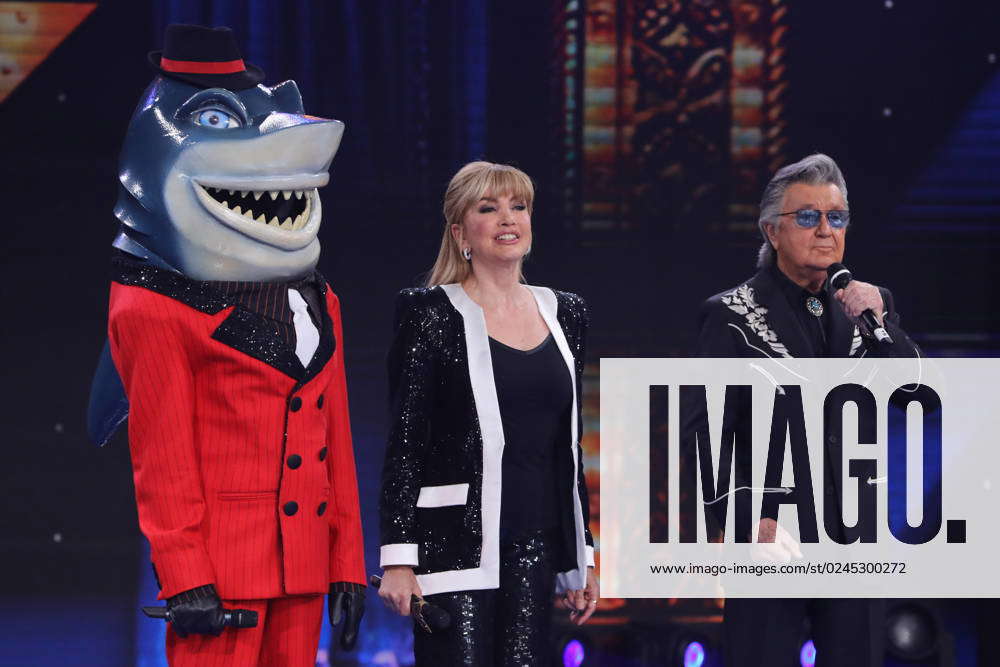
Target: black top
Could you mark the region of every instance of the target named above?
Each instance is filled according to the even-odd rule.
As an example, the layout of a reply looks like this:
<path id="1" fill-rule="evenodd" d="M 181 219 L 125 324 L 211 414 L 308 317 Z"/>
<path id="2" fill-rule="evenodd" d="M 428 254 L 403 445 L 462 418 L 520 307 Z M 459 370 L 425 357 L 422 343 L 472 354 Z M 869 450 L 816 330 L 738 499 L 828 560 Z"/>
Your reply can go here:
<path id="1" fill-rule="evenodd" d="M 556 466 L 559 444 L 565 446 L 560 437 L 560 427 L 572 405 L 572 384 L 567 366 L 551 334 L 539 346 L 527 351 L 518 350 L 490 338 L 490 344 L 493 372 L 505 442 L 502 461 L 501 512 L 500 536 L 502 540 L 513 540 L 531 532 L 554 530 L 559 524 Z"/>
<path id="2" fill-rule="evenodd" d="M 830 337 L 831 307 L 826 290 L 821 288 L 819 292 L 813 293 L 795 283 L 782 272 L 776 263 L 769 268 L 776 283 L 788 302 L 789 309 L 811 348 L 811 357 L 830 357 L 828 341 Z M 819 303 L 820 308 L 816 308 L 811 312 L 808 303 L 810 298 Z M 812 313 L 821 311 L 821 316 Z M 837 303 L 832 307 L 840 307 Z"/>

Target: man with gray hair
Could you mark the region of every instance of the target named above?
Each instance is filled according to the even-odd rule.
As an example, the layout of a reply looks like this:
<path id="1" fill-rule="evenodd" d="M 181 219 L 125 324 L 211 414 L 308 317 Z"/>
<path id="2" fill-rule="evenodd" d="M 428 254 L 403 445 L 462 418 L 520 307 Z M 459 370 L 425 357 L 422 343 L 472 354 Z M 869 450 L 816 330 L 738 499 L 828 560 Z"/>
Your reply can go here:
<path id="1" fill-rule="evenodd" d="M 708 299 L 703 305 L 700 316 L 699 356 L 724 357 L 807 357 L 916 356 L 916 348 L 899 326 L 890 291 L 855 279 L 839 291 L 827 284 L 827 268 L 843 260 L 847 231 L 851 216 L 847 201 L 847 187 L 838 165 L 827 155 L 814 154 L 779 170 L 767 185 L 762 198 L 758 223 L 763 239 L 757 258 L 758 273 L 742 284 Z M 871 309 L 894 342 L 887 344 L 876 341 L 861 320 L 862 312 Z"/>
<path id="2" fill-rule="evenodd" d="M 745 282 L 704 302 L 700 316 L 699 357 L 918 357 L 918 349 L 900 328 L 889 290 L 856 280 L 837 290 L 827 281 L 827 268 L 842 261 L 850 217 L 845 179 L 835 162 L 824 154 L 814 154 L 779 170 L 765 188 L 758 222 L 764 241 L 758 255 L 758 272 Z M 804 620 L 809 617 L 819 665 L 860 667 L 882 664 L 883 601 L 866 599 L 813 599 L 795 598 L 749 599 L 730 598 L 725 604 L 726 667 L 764 667 L 797 665 Z M 759 521 L 757 543 L 765 543 L 772 558 L 785 562 L 801 555 L 796 541 L 777 525 L 776 516 L 765 516 Z M 862 321 L 862 312 L 871 309 L 892 340 L 878 342 Z M 828 498 L 824 509 L 835 512 L 842 494 L 837 476 L 832 476 L 825 488 L 834 489 L 835 500 Z M 841 461 L 841 442 L 828 441 L 826 447 L 828 461 Z M 751 415 L 739 415 L 723 428 L 736 428 L 735 422 Z"/>

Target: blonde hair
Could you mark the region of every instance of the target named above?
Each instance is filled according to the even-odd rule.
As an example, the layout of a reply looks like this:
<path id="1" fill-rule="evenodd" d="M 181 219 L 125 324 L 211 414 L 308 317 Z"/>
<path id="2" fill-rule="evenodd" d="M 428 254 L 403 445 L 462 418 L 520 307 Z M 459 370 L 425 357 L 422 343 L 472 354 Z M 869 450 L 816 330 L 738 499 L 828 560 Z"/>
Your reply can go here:
<path id="1" fill-rule="evenodd" d="M 482 161 L 467 163 L 452 177 L 445 194 L 443 208 L 445 222 L 439 254 L 426 282 L 427 287 L 461 282 L 471 274 L 471 263 L 463 257 L 461 249 L 451 233 L 452 225 L 463 225 L 466 213 L 488 194 L 495 197 L 506 195 L 523 200 L 530 215 L 533 206 L 534 186 L 529 176 L 515 167 Z"/>

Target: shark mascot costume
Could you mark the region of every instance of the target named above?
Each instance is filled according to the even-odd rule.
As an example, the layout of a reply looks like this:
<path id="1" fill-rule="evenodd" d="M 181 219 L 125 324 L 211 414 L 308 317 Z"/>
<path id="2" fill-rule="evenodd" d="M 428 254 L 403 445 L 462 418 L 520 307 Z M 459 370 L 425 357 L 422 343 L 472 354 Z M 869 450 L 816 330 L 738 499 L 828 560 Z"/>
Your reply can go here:
<path id="1" fill-rule="evenodd" d="M 103 444 L 129 411 L 129 436 L 140 526 L 149 541 L 168 620 L 167 653 L 170 665 L 313 667 L 322 622 L 323 595 L 328 593 L 331 622 L 346 621 L 341 644 L 353 648 L 363 611 L 365 575 L 359 505 L 349 424 L 339 302 L 317 271 L 321 206 L 317 188 L 324 186 L 344 129 L 342 122 L 305 115 L 299 90 L 293 80 L 266 88 L 261 70 L 242 61 L 230 29 L 175 25 L 167 27 L 163 51 L 149 54 L 159 75 L 146 90 L 131 121 L 121 157 L 120 187 L 106 350 L 96 376 L 91 406 L 91 435 Z M 232 607 L 257 613 L 256 626 L 232 622 Z"/>

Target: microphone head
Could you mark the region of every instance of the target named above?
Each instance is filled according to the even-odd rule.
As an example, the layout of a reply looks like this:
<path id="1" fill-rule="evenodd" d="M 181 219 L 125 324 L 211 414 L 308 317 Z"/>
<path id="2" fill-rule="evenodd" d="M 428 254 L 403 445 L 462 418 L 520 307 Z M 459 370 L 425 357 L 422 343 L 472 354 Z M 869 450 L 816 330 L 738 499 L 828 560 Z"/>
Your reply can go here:
<path id="1" fill-rule="evenodd" d="M 258 626 L 258 612 L 252 610 L 240 609 L 223 610 L 223 621 L 222 625 L 235 628 L 252 628 Z"/>
<path id="2" fill-rule="evenodd" d="M 831 286 L 835 289 L 844 289 L 853 279 L 851 272 L 841 263 L 833 263 L 828 267 L 827 272 Z"/>

